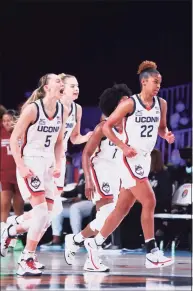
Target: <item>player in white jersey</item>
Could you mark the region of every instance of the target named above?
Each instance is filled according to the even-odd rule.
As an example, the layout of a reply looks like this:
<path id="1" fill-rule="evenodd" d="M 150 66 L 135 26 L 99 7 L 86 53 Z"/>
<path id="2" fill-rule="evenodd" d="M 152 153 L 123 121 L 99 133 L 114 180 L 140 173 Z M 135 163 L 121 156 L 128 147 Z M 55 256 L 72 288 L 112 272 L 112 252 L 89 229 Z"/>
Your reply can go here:
<path id="1" fill-rule="evenodd" d="M 78 97 L 79 95 L 79 85 L 77 79 L 72 75 L 61 73 L 59 76 L 64 84 L 64 89 L 63 94 L 60 99 L 61 103 L 68 107 L 69 113 L 66 123 L 65 127 L 64 140 L 64 153 L 62 163 L 62 168 L 60 177 L 56 180 L 56 184 L 59 191 L 60 192 L 63 190 L 64 186 L 66 167 L 66 157 L 65 153 L 67 149 L 69 138 L 73 144 L 79 144 L 87 142 L 90 137 L 92 134 L 92 132 L 89 132 L 85 135 L 81 135 L 80 130 L 82 114 L 82 107 L 78 104 L 74 102 Z"/>
<path id="2" fill-rule="evenodd" d="M 63 209 L 62 203 L 60 197 L 60 195 L 64 187 L 65 180 L 66 166 L 66 154 L 69 138 L 73 144 L 79 144 L 87 142 L 93 132 L 89 132 L 85 135 L 81 135 L 80 130 L 82 114 L 82 107 L 78 104 L 74 102 L 79 96 L 79 85 L 77 80 L 74 76 L 67 74 L 62 73 L 58 75 L 64 84 L 64 88 L 62 96 L 60 98 L 60 102 L 68 108 L 68 117 L 66 121 L 64 134 L 64 138 L 63 142 L 64 148 L 62 158 L 62 163 L 60 177 L 55 179 L 55 182 L 57 187 L 57 191 L 55 191 L 55 200 L 53 210 L 53 219 L 56 221 Z M 58 229 L 55 230 L 54 225 L 57 223 L 54 223 L 52 227 L 53 232 L 53 236 L 52 241 L 47 244 L 41 245 L 41 249 L 42 248 L 46 249 L 56 245 L 60 244 L 60 236 L 58 233 Z M 83 204 L 86 201 L 82 201 Z M 61 221 L 61 218 L 58 219 Z"/>
<path id="3" fill-rule="evenodd" d="M 17 166 L 17 178 L 19 189 L 24 200 L 28 199 L 33 209 L 30 212 L 29 217 L 26 216 L 18 225 L 9 225 L 2 231 L 1 238 L 1 255 L 5 256 L 11 239 L 18 234 L 28 231 L 27 236 L 26 246 L 20 258 L 17 274 L 23 276 L 29 275 L 34 276 L 41 275 L 35 253 L 38 244 L 42 236 L 50 224 L 50 218 L 53 205 L 54 195 L 54 177 L 60 177 L 61 160 L 63 152 L 63 136 L 65 127 L 64 125 L 68 115 L 67 109 L 58 101 L 63 93 L 64 86 L 59 77 L 54 74 L 47 74 L 40 79 L 39 86 L 25 104 L 13 131 L 10 141 L 11 150 Z M 18 140 L 23 137 L 23 145 L 21 150 L 19 147 Z"/>
<path id="4" fill-rule="evenodd" d="M 93 260 L 98 262 L 98 258 L 96 254 L 97 246 L 102 244 L 109 235 L 120 223 L 124 217 L 126 208 L 130 208 L 132 194 L 142 205 L 141 221 L 145 240 L 147 254 L 145 264 L 147 268 L 156 268 L 166 266 L 173 264 L 173 260 L 164 256 L 157 247 L 154 236 L 154 211 L 156 203 L 155 196 L 151 186 L 148 180 L 148 176 L 150 167 L 150 154 L 155 145 L 158 134 L 170 143 L 174 142 L 174 135 L 168 130 L 166 122 L 167 102 L 161 98 L 156 96 L 160 88 L 162 78 L 154 62 L 146 61 L 140 65 L 138 70 L 141 87 L 141 93 L 133 96 L 127 100 L 119 104 L 116 109 L 108 119 L 103 128 L 104 134 L 123 151 L 123 162 L 119 169 L 121 173 L 122 186 L 125 190 L 120 195 L 116 207 L 106 221 L 99 234 L 93 239 L 88 239 L 87 243 L 92 247 L 88 249 L 92 254 L 92 248 L 96 251 L 93 254 Z M 113 126 L 125 116 L 127 117 L 125 125 L 126 139 L 125 143 L 118 139 L 112 130 Z M 133 185 L 129 184 L 132 182 L 127 178 L 132 176 Z"/>
<path id="5" fill-rule="evenodd" d="M 70 234 L 66 236 L 65 253 L 65 257 L 66 261 L 69 265 L 73 264 L 74 255 L 83 241 L 87 238 L 93 235 L 101 229 L 104 224 L 105 220 L 115 207 L 120 189 L 120 176 L 117 168 L 120 163 L 120 154 L 121 152 L 117 146 L 104 136 L 102 129 L 107 119 L 103 119 L 96 127 L 91 137 L 84 148 L 82 159 L 83 169 L 84 170 L 86 183 L 85 190 L 86 197 L 94 202 L 97 210 L 96 217 L 86 228 L 76 235 Z M 110 88 L 106 89 L 101 96 L 99 105 L 104 115 L 108 117 L 114 110 L 117 107 L 118 103 L 129 97 L 122 97 L 125 95 L 129 96 L 131 93 L 130 89 L 124 84 L 117 84 Z M 113 129 L 114 133 L 119 139 L 123 139 L 123 123 L 121 120 Z M 84 270 L 89 271 L 99 271 L 99 269 L 94 266 L 88 257 L 84 266 Z M 100 263 L 100 271 L 107 271 L 108 267 Z"/>

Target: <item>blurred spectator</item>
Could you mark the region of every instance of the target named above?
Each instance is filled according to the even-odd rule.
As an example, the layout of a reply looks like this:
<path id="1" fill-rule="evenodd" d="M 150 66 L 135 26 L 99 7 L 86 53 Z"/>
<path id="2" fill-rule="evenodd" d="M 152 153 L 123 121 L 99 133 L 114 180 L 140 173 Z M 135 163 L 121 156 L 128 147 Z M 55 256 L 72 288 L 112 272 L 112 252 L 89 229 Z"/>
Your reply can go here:
<path id="1" fill-rule="evenodd" d="M 1 141 L 0 164 L 0 180 L 2 189 L 1 192 L 1 227 L 7 220 L 11 208 L 12 202 L 11 204 L 13 198 L 13 207 L 15 215 L 19 215 L 23 214 L 24 208 L 24 202 L 19 191 L 16 178 L 16 165 L 10 150 L 10 138 L 13 127 L 13 123 L 17 113 L 13 110 L 8 110 L 3 114 L 2 119 L 2 124 L 0 140 Z"/>
<path id="2" fill-rule="evenodd" d="M 2 119 L 3 114 L 7 111 L 5 107 L 1 104 L 0 105 L 0 122 Z"/>
<path id="3" fill-rule="evenodd" d="M 175 130 L 187 128 L 191 126 L 190 118 L 188 112 L 185 108 L 185 105 L 182 100 L 178 100 L 175 107 L 176 112 L 171 115 L 170 118 L 170 125 L 172 130 Z"/>
<path id="4" fill-rule="evenodd" d="M 172 181 L 170 177 L 170 175 L 167 169 L 164 165 L 162 159 L 160 150 L 154 149 L 151 154 L 151 167 L 149 177 L 150 182 L 153 189 L 155 193 L 156 199 L 156 207 L 155 211 L 156 213 L 161 212 L 170 212 L 171 208 L 172 190 Z"/>
<path id="5" fill-rule="evenodd" d="M 75 234 L 79 233 L 82 229 L 82 223 L 84 218 L 89 217 L 90 217 L 92 210 L 93 206 L 92 202 L 87 200 L 85 196 L 85 179 L 83 171 L 81 170 L 80 172 L 79 181 L 75 188 L 71 191 L 66 193 L 64 192 L 62 196 L 65 197 L 67 196 L 67 200 L 63 202 L 63 211 L 58 215 L 53 218 L 52 223 L 52 232 L 53 236 L 52 241 L 46 244 L 40 246 L 41 249 L 52 249 L 61 248 L 63 243 L 61 239 L 62 238 L 63 224 L 64 218 L 69 218 L 72 231 Z"/>

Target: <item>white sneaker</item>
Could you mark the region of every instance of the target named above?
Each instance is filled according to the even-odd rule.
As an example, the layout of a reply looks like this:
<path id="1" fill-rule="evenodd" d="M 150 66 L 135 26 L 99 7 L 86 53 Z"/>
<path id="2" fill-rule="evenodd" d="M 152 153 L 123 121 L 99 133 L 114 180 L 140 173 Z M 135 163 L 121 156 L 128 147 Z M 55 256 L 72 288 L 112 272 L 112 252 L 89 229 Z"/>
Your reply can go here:
<path id="1" fill-rule="evenodd" d="M 84 265 L 84 271 L 93 272 L 108 272 L 110 271 L 109 267 L 105 266 L 107 265 L 102 264 L 101 260 L 100 263 L 99 268 L 95 268 L 93 265 L 93 264 L 89 258 L 88 257 Z"/>
<path id="2" fill-rule="evenodd" d="M 11 242 L 12 238 L 16 238 L 9 235 L 9 230 L 12 225 L 7 225 L 7 223 L 3 229 L 1 229 L 1 256 L 5 257 L 7 255 L 9 246 Z"/>
<path id="3" fill-rule="evenodd" d="M 173 264 L 174 262 L 175 261 L 171 258 L 166 258 L 168 257 L 164 256 L 163 252 L 156 248 L 153 252 L 146 254 L 146 259 L 145 264 L 146 268 L 156 268 L 165 267 Z"/>
<path id="4" fill-rule="evenodd" d="M 19 263 L 19 267 L 17 271 L 17 275 L 22 276 L 38 276 L 42 275 L 42 272 L 38 269 L 36 267 L 34 259 L 34 255 L 33 255 L 29 253 L 24 253 L 21 260 Z"/>
<path id="5" fill-rule="evenodd" d="M 85 240 L 84 244 L 86 249 L 87 249 L 89 260 L 92 265 L 92 269 L 95 269 L 96 272 L 106 272 L 107 270 L 106 268 L 110 269 L 102 264 L 98 254 L 99 252 L 99 247 L 97 246 L 94 238 L 89 238 Z M 101 266 L 101 265 L 105 267 L 104 268 L 102 267 Z"/>
<path id="6" fill-rule="evenodd" d="M 64 256 L 66 261 L 68 265 L 72 265 L 75 257 L 75 253 L 77 252 L 80 247 L 80 244 L 75 242 L 74 239 L 74 234 L 70 234 L 65 236 L 65 247 Z"/>
<path id="7" fill-rule="evenodd" d="M 36 268 L 40 270 L 45 269 L 45 265 L 44 265 L 38 261 L 37 256 L 34 252 L 33 258 L 34 260 L 34 264 Z M 18 264 L 20 264 L 20 262 L 24 259 L 25 255 L 26 254 L 22 252 L 18 260 Z"/>

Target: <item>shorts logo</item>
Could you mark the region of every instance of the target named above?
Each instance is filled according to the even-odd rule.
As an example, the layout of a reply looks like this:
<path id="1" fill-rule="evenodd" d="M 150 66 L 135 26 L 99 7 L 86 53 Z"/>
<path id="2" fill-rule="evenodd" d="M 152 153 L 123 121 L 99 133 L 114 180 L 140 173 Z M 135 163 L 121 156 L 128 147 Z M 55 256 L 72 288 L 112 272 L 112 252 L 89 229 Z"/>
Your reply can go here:
<path id="1" fill-rule="evenodd" d="M 102 190 L 106 193 L 108 194 L 110 191 L 110 187 L 109 183 L 105 183 L 105 181 L 102 185 Z"/>
<path id="2" fill-rule="evenodd" d="M 31 178 L 31 183 L 30 183 L 33 188 L 38 189 L 38 187 L 39 187 L 41 183 L 38 177 L 36 176 Z"/>
<path id="3" fill-rule="evenodd" d="M 185 198 L 187 196 L 188 192 L 188 191 L 189 190 L 185 189 L 182 194 L 182 198 Z"/>
<path id="4" fill-rule="evenodd" d="M 144 172 L 144 171 L 141 165 L 135 165 L 135 171 L 138 175 L 143 176 Z"/>

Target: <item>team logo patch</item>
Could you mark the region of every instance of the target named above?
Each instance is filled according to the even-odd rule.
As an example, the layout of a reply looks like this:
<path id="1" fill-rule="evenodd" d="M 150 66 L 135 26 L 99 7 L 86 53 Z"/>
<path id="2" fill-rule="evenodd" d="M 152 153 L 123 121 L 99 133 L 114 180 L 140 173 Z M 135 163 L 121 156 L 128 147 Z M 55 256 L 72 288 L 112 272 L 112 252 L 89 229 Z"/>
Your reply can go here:
<path id="1" fill-rule="evenodd" d="M 110 187 L 109 183 L 105 183 L 105 181 L 102 185 L 102 189 L 105 193 L 109 193 L 110 191 Z"/>
<path id="2" fill-rule="evenodd" d="M 144 171 L 141 165 L 135 165 L 135 171 L 138 175 L 143 176 L 144 172 Z"/>
<path id="3" fill-rule="evenodd" d="M 41 183 L 38 177 L 36 176 L 31 178 L 31 183 L 30 183 L 33 188 L 38 189 L 38 187 L 39 187 Z"/>
<path id="4" fill-rule="evenodd" d="M 39 125 L 45 125 L 46 124 L 46 120 L 44 119 L 40 119 L 39 121 Z"/>
<path id="5" fill-rule="evenodd" d="M 189 190 L 185 189 L 182 194 L 182 198 L 185 198 L 187 196 L 188 192 L 188 191 Z"/>
<path id="6" fill-rule="evenodd" d="M 142 116 L 143 114 L 143 110 L 138 110 L 135 112 L 135 116 Z"/>

